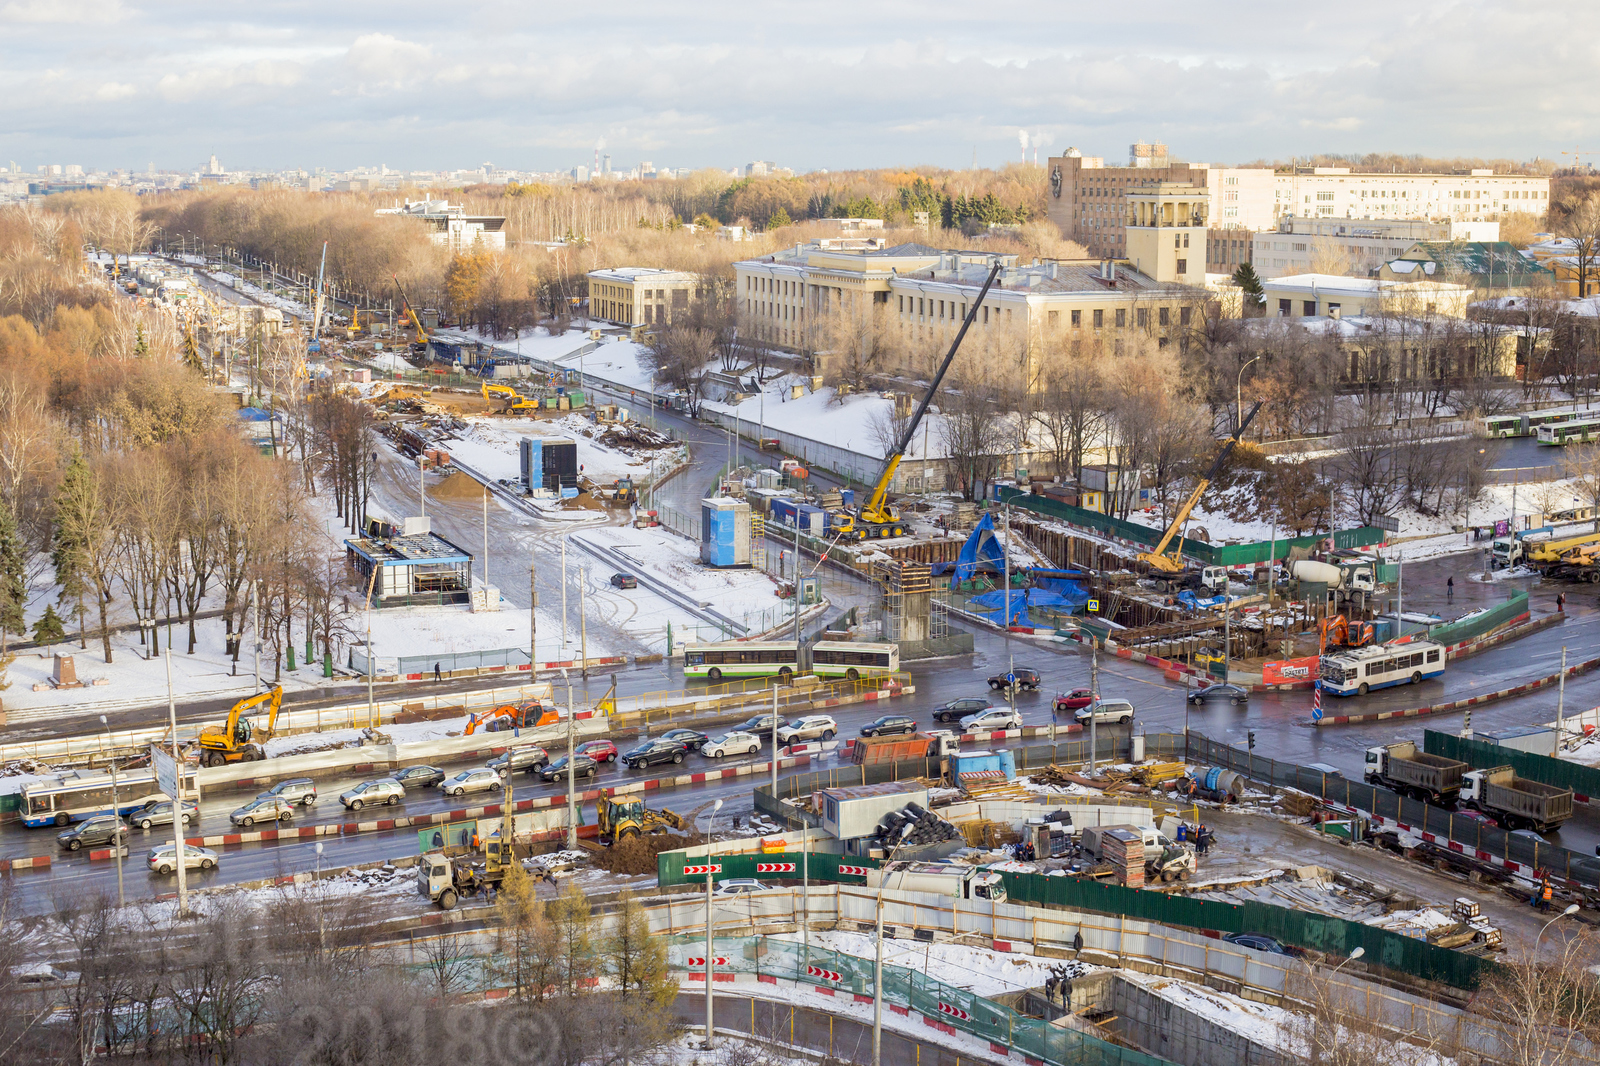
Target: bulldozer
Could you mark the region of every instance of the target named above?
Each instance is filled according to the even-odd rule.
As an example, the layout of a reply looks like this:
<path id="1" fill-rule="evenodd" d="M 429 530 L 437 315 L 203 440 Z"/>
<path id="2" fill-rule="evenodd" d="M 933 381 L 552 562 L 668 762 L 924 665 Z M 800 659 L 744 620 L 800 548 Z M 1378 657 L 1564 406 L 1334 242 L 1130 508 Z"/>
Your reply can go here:
<path id="1" fill-rule="evenodd" d="M 603 795 L 597 799 L 598 838 L 602 844 L 610 845 L 646 833 L 659 833 L 670 829 L 682 831 L 686 828 L 686 822 L 679 814 L 667 809 L 653 810 L 645 806 L 642 800 L 629 797 L 610 797 Z"/>
<path id="2" fill-rule="evenodd" d="M 200 764 L 206 766 L 217 766 L 238 761 L 259 761 L 266 757 L 261 743 L 272 737 L 282 701 L 282 686 L 277 686 L 272 689 L 238 701 L 231 709 L 225 724 L 206 726 L 199 736 Z M 258 729 L 244 714 L 264 704 L 270 704 L 267 725 Z"/>

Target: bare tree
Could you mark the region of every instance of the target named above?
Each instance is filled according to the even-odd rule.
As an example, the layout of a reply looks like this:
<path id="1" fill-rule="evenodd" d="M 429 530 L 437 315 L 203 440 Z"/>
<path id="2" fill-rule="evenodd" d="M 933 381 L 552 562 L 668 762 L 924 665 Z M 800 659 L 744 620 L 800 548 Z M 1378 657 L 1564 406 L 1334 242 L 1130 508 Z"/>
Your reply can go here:
<path id="1" fill-rule="evenodd" d="M 1006 435 L 998 406 L 999 390 L 982 376 L 968 372 L 953 373 L 939 400 L 939 432 L 953 476 L 949 481 L 956 485 L 964 498 L 977 499 L 983 483 L 994 476 L 1000 461 L 1000 454 L 1006 443 Z"/>
<path id="2" fill-rule="evenodd" d="M 443 933 L 425 938 L 421 948 L 425 972 L 428 976 L 439 999 L 446 1000 L 468 988 L 476 966 L 476 956 L 463 934 Z"/>
<path id="3" fill-rule="evenodd" d="M 1559 205 L 1559 214 L 1555 219 L 1555 232 L 1572 242 L 1579 298 L 1587 296 L 1590 273 L 1594 271 L 1597 257 L 1600 253 L 1600 195 L 1591 193 L 1579 199 L 1570 200 Z"/>

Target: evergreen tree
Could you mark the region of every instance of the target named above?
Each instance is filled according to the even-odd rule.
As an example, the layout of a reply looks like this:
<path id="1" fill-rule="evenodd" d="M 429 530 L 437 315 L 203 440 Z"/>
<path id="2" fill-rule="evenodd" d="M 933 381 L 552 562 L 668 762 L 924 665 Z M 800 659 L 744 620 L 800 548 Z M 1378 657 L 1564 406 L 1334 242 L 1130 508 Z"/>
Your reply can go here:
<path id="1" fill-rule="evenodd" d="M 53 605 L 48 605 L 45 613 L 34 625 L 32 632 L 32 638 L 35 643 L 41 645 L 49 645 L 64 642 L 66 638 L 63 621 L 56 613 Z"/>
<path id="2" fill-rule="evenodd" d="M 9 507 L 0 502 L 0 650 L 4 649 L 9 635 L 24 635 L 27 631 L 24 612 L 27 595 L 27 582 L 25 572 L 25 555 L 15 516 Z"/>
<path id="3" fill-rule="evenodd" d="M 1249 262 L 1240 265 L 1232 275 L 1232 281 L 1239 286 L 1244 296 L 1244 309 L 1246 313 L 1264 306 L 1265 298 L 1261 281 Z"/>
<path id="4" fill-rule="evenodd" d="M 81 508 L 76 504 L 91 493 L 92 474 L 81 452 L 75 450 L 69 461 L 57 494 L 57 522 L 52 535 L 51 557 L 56 582 L 60 587 L 62 600 L 75 602 L 74 612 L 82 637 L 85 627 L 84 596 L 87 590 L 87 545 L 82 522 L 74 520 Z M 86 635 L 80 645 L 86 648 Z"/>
<path id="5" fill-rule="evenodd" d="M 776 212 L 769 219 L 767 226 L 768 230 L 772 230 L 792 225 L 793 221 L 785 208 L 780 206 Z"/>
<path id="6" fill-rule="evenodd" d="M 666 940 L 652 935 L 647 911 L 630 892 L 624 891 L 614 914 L 611 932 L 602 940 L 603 971 L 614 981 L 617 992 L 623 997 L 642 997 L 662 1007 L 671 1003 L 679 988 L 668 969 Z"/>

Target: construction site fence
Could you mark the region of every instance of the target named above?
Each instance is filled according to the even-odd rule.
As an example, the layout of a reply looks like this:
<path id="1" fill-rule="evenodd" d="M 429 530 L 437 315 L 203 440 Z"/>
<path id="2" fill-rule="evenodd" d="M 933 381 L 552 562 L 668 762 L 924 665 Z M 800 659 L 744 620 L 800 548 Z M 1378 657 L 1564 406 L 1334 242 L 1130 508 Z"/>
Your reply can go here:
<path id="1" fill-rule="evenodd" d="M 1152 547 L 1158 543 L 1164 531 L 1073 506 L 1042 496 L 1030 494 L 1009 486 L 999 486 L 996 491 L 996 500 L 1104 535 Z M 1326 534 L 1233 545 L 1213 545 L 1192 539 L 1183 540 L 1183 553 L 1206 564 L 1232 566 L 1285 558 L 1293 548 L 1313 549 L 1324 545 L 1328 539 Z M 1383 530 L 1369 526 L 1333 532 L 1334 549 L 1349 549 L 1381 544 L 1387 535 Z"/>
<path id="2" fill-rule="evenodd" d="M 1520 778 L 1569 789 L 1583 799 L 1600 796 L 1600 769 L 1532 752 L 1526 752 L 1485 741 L 1462 737 L 1434 730 L 1426 730 L 1424 734 L 1424 750 L 1427 754 L 1441 756 L 1463 762 L 1478 770 L 1510 765 Z"/>
<path id="3" fill-rule="evenodd" d="M 1510 594 L 1506 601 L 1494 607 L 1471 614 L 1454 622 L 1432 626 L 1428 633 L 1429 639 L 1448 646 L 1471 640 L 1530 613 L 1528 590 L 1522 589 Z"/>
<path id="4" fill-rule="evenodd" d="M 1186 738 L 1181 734 L 1153 734 L 1146 737 L 1146 754 L 1183 758 L 1191 763 L 1235 770 L 1254 782 L 1296 789 L 1331 803 L 1369 812 L 1414 831 L 1459 844 L 1467 857 L 1513 862 L 1592 887 L 1600 887 L 1600 858 L 1569 850 L 1534 837 L 1516 835 L 1473 818 L 1397 794 L 1391 790 L 1258 755 L 1192 733 Z"/>
<path id="5" fill-rule="evenodd" d="M 364 676 L 369 672 L 369 662 L 375 662 L 374 674 L 388 674 L 385 664 L 392 661 L 398 664 L 393 672 L 402 676 L 410 674 L 432 674 L 436 668 L 446 676 L 453 671 L 498 667 L 527 667 L 531 661 L 528 650 L 520 648 L 497 649 L 459 653 L 444 653 L 421 656 L 402 656 L 395 659 L 380 656 L 370 660 L 364 652 L 352 648 L 349 653 L 349 668 Z"/>
<path id="6" fill-rule="evenodd" d="M 682 717 L 701 716 L 721 710 L 748 707 L 754 712 L 771 705 L 774 691 L 778 710 L 790 707 L 808 707 L 819 700 L 849 699 L 898 684 L 910 684 L 910 675 L 902 672 L 890 676 L 830 681 L 807 685 L 784 684 L 775 678 L 755 678 L 688 689 L 672 689 L 618 697 L 613 714 L 614 728 L 633 719 L 642 719 L 642 724 L 653 725 Z"/>
<path id="7" fill-rule="evenodd" d="M 1064 1066 L 1171 1066 L 1170 1061 L 1119 1045 L 1018 1012 L 968 990 L 946 984 L 915 969 L 886 963 L 882 967 L 882 1002 L 923 1016 L 1039 1061 Z M 727 961 L 717 971 L 768 977 L 860 996 L 872 996 L 876 988 L 874 960 L 782 939 L 760 937 L 712 938 L 713 956 Z M 668 964 L 673 970 L 703 972 L 704 966 L 693 967 L 688 960 L 705 957 L 705 938 L 692 936 L 672 936 L 668 948 Z"/>

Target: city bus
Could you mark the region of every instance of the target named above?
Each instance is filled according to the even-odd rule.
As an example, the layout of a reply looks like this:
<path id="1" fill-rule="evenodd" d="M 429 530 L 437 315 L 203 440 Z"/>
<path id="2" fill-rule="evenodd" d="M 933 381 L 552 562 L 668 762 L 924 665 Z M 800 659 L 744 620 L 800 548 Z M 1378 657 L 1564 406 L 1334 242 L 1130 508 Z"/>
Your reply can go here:
<path id="1" fill-rule="evenodd" d="M 1486 417 L 1480 420 L 1487 438 L 1496 439 L 1535 435 L 1540 427 L 1562 423 L 1597 414 L 1593 408 L 1553 408 L 1533 412 L 1513 413 Z"/>
<path id="2" fill-rule="evenodd" d="M 1575 442 L 1587 442 L 1600 439 L 1600 418 L 1570 419 L 1569 420 L 1540 426 L 1537 430 L 1537 440 L 1540 445 L 1562 446 Z"/>
<path id="3" fill-rule="evenodd" d="M 1406 641 L 1324 654 L 1320 660 L 1321 690 L 1337 696 L 1365 695 L 1371 690 L 1430 679 L 1442 675 L 1447 664 L 1444 645 L 1427 640 L 1414 639 Z"/>
<path id="4" fill-rule="evenodd" d="M 756 677 L 776 675 L 787 678 L 797 673 L 797 651 L 795 642 L 751 642 L 730 641 L 710 644 L 690 644 L 685 647 L 684 672 L 686 678 L 720 681 L 723 677 Z"/>
<path id="5" fill-rule="evenodd" d="M 111 774 L 101 771 L 71 771 L 56 781 L 32 781 L 22 785 L 20 817 L 27 827 L 63 826 L 95 816 L 114 813 L 123 816 L 151 800 L 168 799 L 157 786 L 153 769 L 144 768 L 118 772 L 115 785 L 116 803 L 113 809 Z M 185 769 L 185 796 L 197 798 L 193 767 Z"/>
<path id="6" fill-rule="evenodd" d="M 852 680 L 862 677 L 884 676 L 895 673 L 899 667 L 899 646 L 891 643 L 871 643 L 847 641 L 818 641 L 811 649 L 812 673 L 819 677 L 842 677 Z"/>

